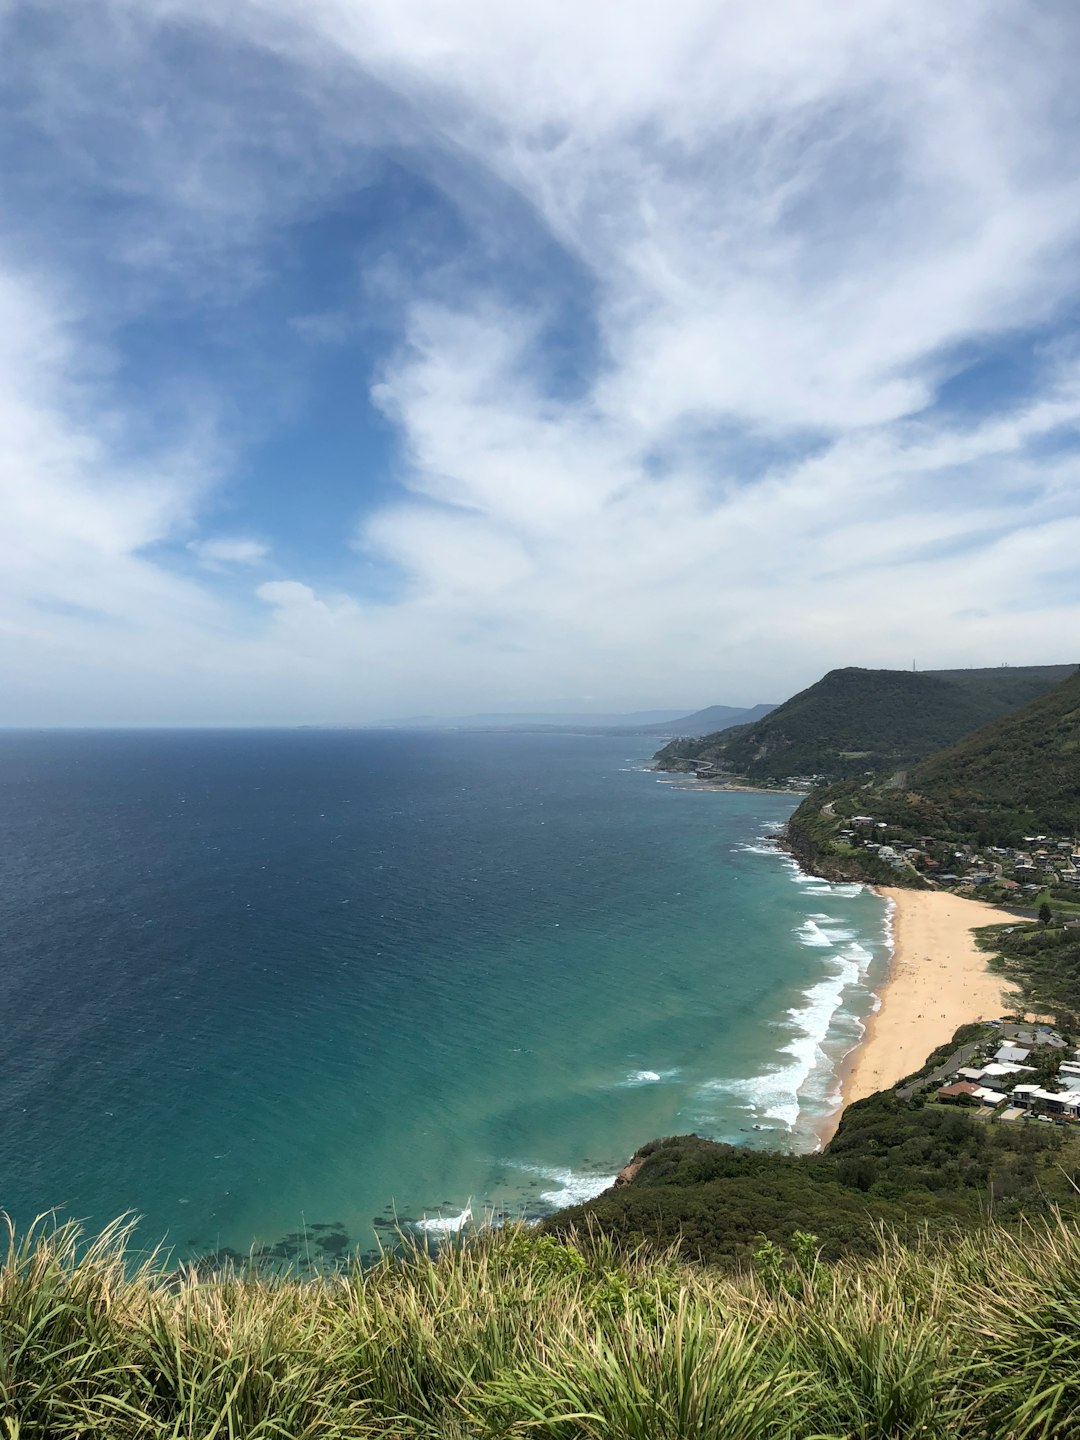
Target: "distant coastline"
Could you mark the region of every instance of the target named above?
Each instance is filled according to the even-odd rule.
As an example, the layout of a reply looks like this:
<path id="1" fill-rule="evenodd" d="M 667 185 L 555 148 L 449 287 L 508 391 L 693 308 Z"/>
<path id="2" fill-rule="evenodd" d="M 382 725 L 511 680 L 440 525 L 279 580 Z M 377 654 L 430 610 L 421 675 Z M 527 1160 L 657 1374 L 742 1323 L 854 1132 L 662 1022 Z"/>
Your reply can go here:
<path id="1" fill-rule="evenodd" d="M 671 773 L 672 778 L 661 782 L 686 791 L 750 793 L 754 794 L 783 795 L 800 795 L 805 792 L 778 786 L 764 786 L 745 783 L 731 783 L 696 778 L 692 775 L 660 771 L 658 767 L 653 767 L 659 774 Z"/>

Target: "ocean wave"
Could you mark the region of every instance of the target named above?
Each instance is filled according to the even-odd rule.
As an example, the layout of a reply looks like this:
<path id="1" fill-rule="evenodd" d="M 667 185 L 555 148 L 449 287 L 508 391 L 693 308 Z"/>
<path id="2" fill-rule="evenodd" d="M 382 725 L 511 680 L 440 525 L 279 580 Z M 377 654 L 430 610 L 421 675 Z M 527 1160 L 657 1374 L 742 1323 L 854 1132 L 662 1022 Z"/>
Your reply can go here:
<path id="1" fill-rule="evenodd" d="M 835 947 L 844 942 L 852 942 L 855 938 L 855 932 L 834 921 L 830 921 L 831 917 L 819 917 L 811 916 L 794 929 L 802 944 L 814 948 Z"/>
<path id="2" fill-rule="evenodd" d="M 540 1198 L 547 1203 L 560 1208 L 582 1203 L 597 1196 L 613 1185 L 616 1178 L 615 1174 L 601 1177 L 575 1174 L 571 1171 L 566 1171 L 557 1176 L 551 1177 L 558 1181 L 561 1188 L 541 1191 Z"/>
<path id="3" fill-rule="evenodd" d="M 857 1045 L 866 1028 L 861 1018 L 844 1004 L 861 986 L 865 992 L 855 1009 L 866 1010 L 866 978 L 880 943 L 876 934 L 867 933 L 853 915 L 849 920 L 842 903 L 866 894 L 866 887 L 859 882 L 830 882 L 805 872 L 792 856 L 764 842 L 755 847 L 765 853 L 779 854 L 801 896 L 831 901 L 832 911 L 811 911 L 792 931 L 801 945 L 820 952 L 824 975 L 806 988 L 800 1001 L 788 1010 L 780 1025 L 790 1033 L 781 1043 L 775 1062 L 757 1075 L 746 1078 L 711 1081 L 698 1088 L 700 1101 L 720 1091 L 743 1102 L 761 1129 L 774 1128 L 765 1122 L 773 1121 L 793 1132 L 807 1106 L 812 1113 L 834 1109 L 841 1101 L 838 1068 L 839 1057 Z M 892 948 L 894 904 L 888 901 L 880 932 L 885 945 Z M 711 1117 L 702 1112 L 697 1122 L 707 1127 Z M 870 1004 L 875 1010 L 881 1002 L 870 993 Z"/>
<path id="4" fill-rule="evenodd" d="M 796 861 L 786 856 L 793 883 L 803 887 L 806 895 L 819 895 L 834 898 L 854 898 L 864 892 L 865 887 L 859 882 L 832 882 L 803 871 Z"/>
<path id="5" fill-rule="evenodd" d="M 882 924 L 883 937 L 891 952 L 894 948 L 895 942 L 895 925 L 896 903 L 892 897 L 886 897 L 886 909 Z"/>
<path id="6" fill-rule="evenodd" d="M 679 1069 L 670 1069 L 658 1072 L 650 1069 L 643 1069 L 630 1072 L 620 1084 L 626 1087 L 658 1083 L 676 1077 L 679 1073 Z"/>
<path id="7" fill-rule="evenodd" d="M 791 1131 L 798 1122 L 808 1084 L 816 1074 L 821 1077 L 820 1098 L 831 1098 L 839 1089 L 834 1068 L 824 1047 L 842 1006 L 846 992 L 864 980 L 873 952 L 854 939 L 827 959 L 828 973 L 805 991 L 801 1002 L 788 1010 L 783 1024 L 794 1032 L 778 1051 L 778 1063 L 763 1073 L 743 1079 L 709 1081 L 699 1088 L 703 1093 L 722 1092 L 741 1098 L 756 1115 L 779 1122 Z M 857 1017 L 846 1017 L 862 1029 Z"/>
<path id="8" fill-rule="evenodd" d="M 813 920 L 808 919 L 796 928 L 795 932 L 799 937 L 801 944 L 816 948 L 831 948 L 832 942 L 829 938 Z"/>
<path id="9" fill-rule="evenodd" d="M 458 1233 L 462 1230 L 472 1217 L 471 1204 L 466 1206 L 459 1215 L 448 1217 L 426 1217 L 414 1223 L 414 1227 L 418 1230 L 429 1233 L 440 1233 L 447 1234 Z"/>
<path id="10" fill-rule="evenodd" d="M 641 1084 L 660 1084 L 665 1080 L 674 1080 L 679 1072 L 677 1067 L 672 1070 L 632 1070 L 625 1079 L 617 1081 L 622 1090 Z"/>
<path id="11" fill-rule="evenodd" d="M 597 1174 L 593 1172 L 579 1172 L 569 1169 L 532 1165 L 510 1161 L 511 1167 L 539 1176 L 553 1183 L 552 1188 L 541 1190 L 539 1198 L 552 1207 L 561 1208 L 582 1203 L 593 1198 L 612 1186 L 617 1174 Z"/>

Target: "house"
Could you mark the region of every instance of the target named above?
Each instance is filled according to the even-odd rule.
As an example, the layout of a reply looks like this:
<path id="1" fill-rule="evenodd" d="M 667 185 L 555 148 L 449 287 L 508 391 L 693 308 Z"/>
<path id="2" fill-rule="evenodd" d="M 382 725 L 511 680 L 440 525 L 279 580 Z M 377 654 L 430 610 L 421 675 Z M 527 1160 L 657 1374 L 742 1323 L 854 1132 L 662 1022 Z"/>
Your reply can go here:
<path id="1" fill-rule="evenodd" d="M 1023 1068 L 1032 1068 L 1025 1066 L 1025 1062 L 1030 1058 L 1030 1050 L 1014 1044 L 1004 1044 L 999 1048 L 994 1057 L 996 1062 L 1007 1065 L 1017 1065 Z"/>
<path id="2" fill-rule="evenodd" d="M 978 1067 L 965 1067 L 957 1071 L 965 1080 L 999 1090 L 1003 1089 L 1012 1077 L 1035 1073 L 1035 1067 L 1019 1064 L 1008 1064 L 992 1062 Z"/>
<path id="3" fill-rule="evenodd" d="M 1046 1026 L 1032 1026 L 1010 1022 L 1002 1026 L 1001 1033 L 1003 1038 L 1015 1044 L 1029 1048 L 1046 1047 L 1062 1050 L 1067 1048 L 1065 1042 L 1060 1036 Z"/>
<path id="4" fill-rule="evenodd" d="M 1060 1092 L 1047 1091 L 1033 1084 L 1023 1083 L 1015 1087 L 1012 1098 L 1014 1104 L 1022 1105 L 1026 1108 L 1075 1118 L 1080 1116 L 1080 1090 L 1071 1090 Z"/>
<path id="5" fill-rule="evenodd" d="M 969 1096 L 983 1104 L 996 1107 L 1004 1098 L 1002 1094 L 987 1088 L 965 1081 L 961 1081 L 941 1088 L 936 1092 L 936 1099 L 957 1100 L 964 1096 Z"/>

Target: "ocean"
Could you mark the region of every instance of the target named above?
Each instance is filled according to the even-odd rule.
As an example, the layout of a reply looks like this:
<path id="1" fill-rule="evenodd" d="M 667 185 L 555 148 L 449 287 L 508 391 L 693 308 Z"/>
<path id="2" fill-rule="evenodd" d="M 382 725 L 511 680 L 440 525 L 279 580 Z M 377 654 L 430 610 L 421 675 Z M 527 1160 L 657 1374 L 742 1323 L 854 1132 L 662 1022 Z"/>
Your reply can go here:
<path id="1" fill-rule="evenodd" d="M 884 902 L 860 887 L 812 880 L 768 843 L 796 803 L 790 795 L 706 791 L 648 771 L 649 741 L 616 736 L 296 730 L 280 731 L 0 732 L 0 1010 L 5 1049 L 0 1092 L 0 1204 L 21 1228 L 50 1208 L 95 1227 L 124 1212 L 138 1215 L 141 1244 L 164 1244 L 175 1261 L 236 1252 L 314 1266 L 391 1239 L 397 1227 L 438 1238 L 471 1216 L 535 1215 L 598 1192 L 646 1139 L 693 1131 L 740 1145 L 813 1149 L 815 1122 L 835 1107 L 837 1062 L 858 1039 L 889 949 Z"/>

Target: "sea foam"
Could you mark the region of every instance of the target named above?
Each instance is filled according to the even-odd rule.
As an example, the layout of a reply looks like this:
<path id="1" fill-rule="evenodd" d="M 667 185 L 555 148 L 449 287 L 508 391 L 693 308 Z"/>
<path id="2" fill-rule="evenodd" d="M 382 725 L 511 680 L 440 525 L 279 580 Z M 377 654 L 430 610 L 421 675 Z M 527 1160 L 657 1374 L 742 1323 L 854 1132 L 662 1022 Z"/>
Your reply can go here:
<path id="1" fill-rule="evenodd" d="M 471 1205 L 467 1205 L 458 1215 L 449 1217 L 426 1217 L 414 1223 L 416 1229 L 430 1233 L 439 1233 L 448 1234 L 460 1232 L 472 1217 L 472 1210 Z"/>
<path id="2" fill-rule="evenodd" d="M 654 1084 L 677 1077 L 680 1071 L 676 1068 L 662 1071 L 658 1071 L 647 1069 L 641 1069 L 630 1072 L 620 1084 L 624 1087 L 630 1087 L 648 1084 Z"/>
<path id="3" fill-rule="evenodd" d="M 582 1203 L 593 1198 L 612 1186 L 617 1178 L 615 1174 L 584 1173 L 565 1168 L 550 1167 L 512 1162 L 510 1167 L 536 1175 L 552 1183 L 552 1188 L 541 1190 L 539 1198 L 552 1207 L 561 1208 Z"/>

